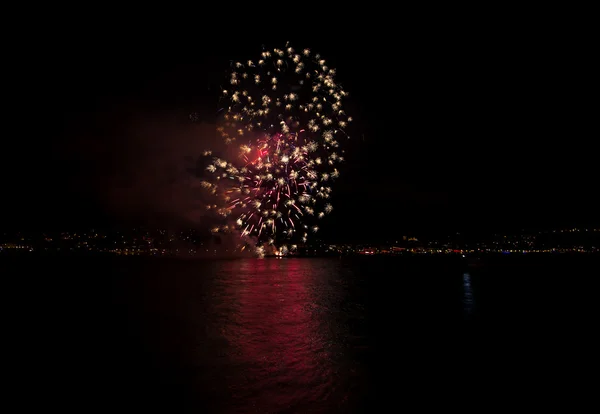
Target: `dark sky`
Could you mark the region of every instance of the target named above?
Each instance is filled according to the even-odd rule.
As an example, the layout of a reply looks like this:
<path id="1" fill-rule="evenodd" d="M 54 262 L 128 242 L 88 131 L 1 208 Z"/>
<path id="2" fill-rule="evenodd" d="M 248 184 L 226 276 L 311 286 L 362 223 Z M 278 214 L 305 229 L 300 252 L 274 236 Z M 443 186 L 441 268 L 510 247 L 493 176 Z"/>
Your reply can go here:
<path id="1" fill-rule="evenodd" d="M 199 33 L 193 36 L 138 33 L 112 37 L 89 33 L 50 35 L 11 63 L 9 106 L 3 152 L 2 226 L 15 228 L 84 226 L 150 220 L 196 221 L 180 172 L 188 166 L 186 157 L 196 158 L 211 140 L 219 89 L 230 60 L 256 57 L 263 44 L 279 48 L 289 39 L 296 48 L 308 47 L 321 53 L 338 71 L 338 78 L 351 94 L 352 114 L 356 120 L 341 177 L 335 188 L 335 212 L 325 227 L 325 234 L 334 238 L 394 237 L 406 233 L 515 229 L 525 227 L 596 223 L 600 206 L 597 195 L 597 89 L 593 83 L 592 54 L 575 35 L 529 28 L 448 26 L 424 25 L 406 31 L 389 27 L 379 34 L 356 25 L 350 36 L 340 29 L 337 36 L 252 37 Z M 201 123 L 190 124 L 188 114 L 198 112 Z"/>

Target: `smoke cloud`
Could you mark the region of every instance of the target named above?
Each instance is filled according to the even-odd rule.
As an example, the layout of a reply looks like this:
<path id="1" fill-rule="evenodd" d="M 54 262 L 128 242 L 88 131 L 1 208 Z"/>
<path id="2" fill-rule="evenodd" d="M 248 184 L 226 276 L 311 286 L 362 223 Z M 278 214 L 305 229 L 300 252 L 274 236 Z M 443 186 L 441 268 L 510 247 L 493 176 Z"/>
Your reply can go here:
<path id="1" fill-rule="evenodd" d="M 81 168 L 71 177 L 76 186 L 74 190 L 94 199 L 96 204 L 114 219 L 151 225 L 174 226 L 209 226 L 200 183 L 203 172 L 201 156 L 206 149 L 218 148 L 220 141 L 217 137 L 215 123 L 193 122 L 185 111 L 155 111 L 151 113 L 129 113 L 123 109 L 112 113 L 98 115 L 96 120 L 86 125 L 86 130 L 78 131 L 78 135 L 84 134 L 84 138 L 73 138 L 68 147 L 67 158 L 76 159 Z M 111 127 L 98 127 L 107 124 Z"/>

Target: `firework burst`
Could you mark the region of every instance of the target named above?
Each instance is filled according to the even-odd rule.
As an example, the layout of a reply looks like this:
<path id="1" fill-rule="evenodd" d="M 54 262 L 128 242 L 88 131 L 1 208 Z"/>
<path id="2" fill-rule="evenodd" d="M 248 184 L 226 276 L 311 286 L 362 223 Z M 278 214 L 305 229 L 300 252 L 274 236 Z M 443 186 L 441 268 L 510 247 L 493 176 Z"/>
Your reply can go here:
<path id="1" fill-rule="evenodd" d="M 345 130 L 352 120 L 344 111 L 343 101 L 347 94 L 335 79 L 336 71 L 328 65 L 324 58 L 308 49 L 295 50 L 289 44 L 283 49 L 264 49 L 257 59 L 233 63 L 221 95 L 224 122 L 218 129 L 226 144 L 234 149 L 236 156 L 228 160 L 213 156 L 207 170 L 213 177 L 203 185 L 220 197 L 223 206 L 218 209 L 222 216 L 232 218 L 243 237 L 253 239 L 258 246 L 273 245 L 284 251 L 294 248 L 319 230 L 319 221 L 334 210 L 331 203 L 332 184 L 339 176 L 338 166 L 344 159 L 340 141 L 349 138 Z"/>

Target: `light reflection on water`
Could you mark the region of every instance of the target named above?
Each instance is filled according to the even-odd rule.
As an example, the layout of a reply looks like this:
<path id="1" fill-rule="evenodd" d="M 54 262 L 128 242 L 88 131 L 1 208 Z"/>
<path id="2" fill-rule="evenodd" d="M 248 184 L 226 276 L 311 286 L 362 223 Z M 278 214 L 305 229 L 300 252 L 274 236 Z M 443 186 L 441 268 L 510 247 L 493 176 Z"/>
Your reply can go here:
<path id="1" fill-rule="evenodd" d="M 244 372 L 244 377 L 231 387 L 232 397 L 256 407 L 275 402 L 283 407 L 300 407 L 311 402 L 325 400 L 336 390 L 332 361 L 335 341 L 327 321 L 327 306 L 335 306 L 336 299 L 319 286 L 331 277 L 330 266 L 318 268 L 306 265 L 306 261 L 290 259 L 286 260 L 251 260 L 226 262 L 220 272 L 224 277 L 219 282 L 224 297 L 231 299 L 235 305 L 228 304 L 229 310 L 223 313 L 217 322 L 230 348 L 230 363 Z M 261 389 L 260 395 L 255 393 L 255 389 Z M 328 304 L 323 303 L 326 294 Z M 304 393 L 297 390 L 310 391 Z"/>
<path id="2" fill-rule="evenodd" d="M 348 321 L 362 319 L 361 306 L 347 301 L 347 281 L 342 280 L 349 270 L 339 260 L 267 259 L 219 261 L 212 269 L 206 269 L 211 275 L 199 289 L 211 292 L 201 300 L 206 308 L 203 314 L 207 327 L 198 337 L 197 360 L 200 364 L 197 382 L 199 387 L 212 385 L 216 406 L 222 412 L 276 412 L 287 409 L 297 412 L 330 412 L 351 400 L 352 377 L 357 375 L 353 355 L 361 348 L 354 346 L 365 338 L 350 331 Z M 220 361 L 215 368 L 215 360 L 206 354 L 218 354 Z"/>
<path id="3" fill-rule="evenodd" d="M 469 273 L 465 272 L 463 275 L 463 308 L 466 315 L 469 316 L 473 313 L 474 302 L 473 291 L 471 285 L 471 277 Z"/>

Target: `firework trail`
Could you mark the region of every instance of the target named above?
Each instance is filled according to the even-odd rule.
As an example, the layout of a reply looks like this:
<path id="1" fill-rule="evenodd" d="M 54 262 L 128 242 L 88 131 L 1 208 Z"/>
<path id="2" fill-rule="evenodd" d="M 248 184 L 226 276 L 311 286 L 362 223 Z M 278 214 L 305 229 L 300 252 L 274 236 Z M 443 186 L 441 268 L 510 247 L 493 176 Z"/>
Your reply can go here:
<path id="1" fill-rule="evenodd" d="M 242 237 L 252 238 L 259 247 L 267 245 L 278 246 L 284 252 L 306 242 L 310 234 L 319 231 L 319 221 L 333 210 L 331 203 L 332 183 L 340 175 L 336 165 L 344 160 L 339 140 L 349 138 L 345 131 L 352 119 L 344 112 L 343 101 L 347 94 L 335 80 L 336 71 L 319 55 L 307 49 L 297 51 L 288 45 L 283 49 L 264 49 L 256 61 L 232 62 L 227 81 L 221 95 L 224 123 L 217 129 L 227 145 L 235 150 L 236 155 L 230 160 L 212 156 L 210 150 L 204 154 L 212 157 L 207 168 L 212 177 L 203 182 L 204 187 L 220 198 L 219 207 L 213 206 L 224 217 L 232 218 Z M 213 232 L 230 231 L 230 225 L 214 228 Z"/>

